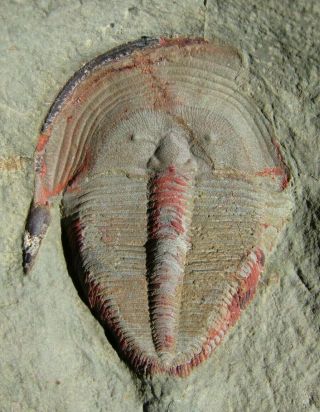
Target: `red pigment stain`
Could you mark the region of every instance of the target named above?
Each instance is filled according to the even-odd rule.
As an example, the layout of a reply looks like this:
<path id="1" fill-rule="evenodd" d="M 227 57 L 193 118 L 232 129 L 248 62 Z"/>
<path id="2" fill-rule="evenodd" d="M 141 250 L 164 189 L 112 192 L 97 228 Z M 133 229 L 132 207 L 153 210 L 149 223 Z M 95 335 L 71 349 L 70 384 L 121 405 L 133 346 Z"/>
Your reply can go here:
<path id="1" fill-rule="evenodd" d="M 182 221 L 185 211 L 185 197 L 184 197 L 187 184 L 186 180 L 176 174 L 175 166 L 170 166 L 165 173 L 156 177 L 153 181 L 154 190 L 151 197 L 151 201 L 153 202 L 153 210 L 151 213 L 152 221 L 153 219 L 152 229 L 150 233 L 153 239 L 167 238 L 174 239 L 178 236 L 185 233 Z M 166 207 L 170 211 L 171 217 L 168 223 L 162 223 L 161 218 Z M 162 229 L 173 229 L 168 233 Z"/>
<path id="2" fill-rule="evenodd" d="M 175 338 L 174 340 L 173 336 L 169 335 L 166 335 L 165 338 L 165 346 L 168 347 L 173 347 L 175 343 Z"/>
<path id="3" fill-rule="evenodd" d="M 121 329 L 121 325 L 118 319 L 119 317 L 116 311 L 111 307 L 110 303 L 104 299 L 105 294 L 98 283 L 90 278 L 90 274 L 88 272 L 85 276 L 85 285 L 87 290 L 87 294 L 90 307 L 95 311 L 100 314 L 102 320 L 114 336 L 117 337 L 119 347 L 126 355 L 128 360 L 133 366 L 138 368 L 141 367 L 143 363 L 146 363 L 146 359 L 144 359 L 141 352 L 130 343 L 128 342 L 127 338 L 123 333 Z"/>
<path id="4" fill-rule="evenodd" d="M 253 298 L 259 278 L 261 272 L 264 264 L 264 255 L 261 249 L 257 249 L 256 254 L 257 258 L 257 262 L 253 265 L 249 276 L 241 282 L 241 284 L 238 290 L 234 296 L 232 301 L 228 308 L 228 314 L 226 319 L 226 323 L 228 327 L 233 325 L 239 317 L 241 310 L 245 308 L 252 298 Z"/>
<path id="5" fill-rule="evenodd" d="M 180 174 L 173 165 L 156 174 L 151 181 L 150 194 L 149 229 L 148 238 L 155 241 L 155 250 L 157 247 L 157 242 L 165 242 L 170 239 L 174 241 L 182 235 L 181 242 L 188 242 L 188 239 L 183 237 L 186 231 L 186 207 L 188 207 L 187 196 L 189 179 Z M 185 255 L 183 251 L 178 248 L 174 255 L 168 251 L 162 252 L 157 258 L 157 263 L 152 270 L 152 274 L 149 286 L 152 292 L 152 296 L 150 300 L 151 320 L 154 326 L 152 333 L 155 346 L 157 352 L 170 351 L 175 347 L 175 322 L 177 315 L 175 307 L 176 299 L 181 299 L 177 295 L 179 292 L 179 280 L 183 274 L 182 262 L 184 261 Z M 172 269 L 173 265 L 180 267 L 178 276 Z"/>
<path id="6" fill-rule="evenodd" d="M 285 173 L 281 183 L 281 188 L 282 190 L 286 189 L 287 185 L 288 187 L 289 182 L 289 178 L 287 174 Z"/>
<path id="7" fill-rule="evenodd" d="M 284 178 L 282 178 L 280 186 L 281 190 L 283 190 L 287 187 L 289 182 L 289 178 L 286 172 L 280 167 L 276 167 L 272 168 L 266 168 L 256 173 L 256 176 L 270 176 L 273 178 L 277 176 L 281 176 Z"/>
<path id="8" fill-rule="evenodd" d="M 41 185 L 40 187 L 36 189 L 35 196 L 35 203 L 39 205 L 44 205 L 48 204 L 48 200 L 52 197 L 58 195 L 65 188 L 67 183 L 63 182 L 55 187 L 53 190 L 50 190 L 42 184 Z"/>
<path id="9" fill-rule="evenodd" d="M 273 138 L 272 137 L 272 142 L 275 148 L 277 157 L 279 161 L 283 166 L 284 170 L 283 171 L 283 176 L 284 174 L 281 184 L 281 189 L 283 190 L 288 186 L 290 179 L 290 175 L 288 170 L 286 166 L 285 167 L 285 162 L 283 156 L 281 152 L 280 144 Z"/>
<path id="10" fill-rule="evenodd" d="M 50 133 L 49 129 L 47 132 L 39 135 L 38 142 L 36 147 L 36 151 L 39 152 L 43 151 L 49 139 L 51 131 Z"/>
<path id="11" fill-rule="evenodd" d="M 47 167 L 45 162 L 43 158 L 41 158 L 41 168 L 39 173 L 41 177 L 44 177 L 47 173 Z"/>
<path id="12" fill-rule="evenodd" d="M 77 240 L 80 241 L 81 246 L 83 242 L 83 231 L 84 227 L 82 223 L 79 218 L 75 220 L 74 220 L 71 225 L 73 233 L 75 233 Z"/>
<path id="13" fill-rule="evenodd" d="M 184 233 L 184 229 L 181 222 L 181 219 L 177 219 L 175 220 L 171 220 L 170 225 L 171 223 L 171 225 L 175 230 L 178 234 L 182 234 Z"/>
<path id="14" fill-rule="evenodd" d="M 275 168 L 266 168 L 261 171 L 260 171 L 256 173 L 256 176 L 282 176 L 284 172 L 282 168 L 278 167 L 273 167 Z"/>
<path id="15" fill-rule="evenodd" d="M 172 39 L 166 38 L 160 38 L 159 41 L 159 45 L 162 47 L 169 47 L 175 45 L 182 47 L 189 45 L 196 44 L 205 44 L 209 42 L 205 40 L 200 38 L 189 39 L 187 38 Z"/>
<path id="16" fill-rule="evenodd" d="M 91 284 L 89 288 L 88 295 L 88 300 L 91 308 L 94 308 L 97 304 L 99 300 L 99 295 L 100 289 L 98 284 Z"/>
<path id="17" fill-rule="evenodd" d="M 35 198 L 35 203 L 42 205 L 47 204 L 49 199 L 59 194 L 69 185 L 68 191 L 74 191 L 78 189 L 78 183 L 81 177 L 89 170 L 90 166 L 91 158 L 91 154 L 89 150 L 87 150 L 84 160 L 81 165 L 77 172 L 71 180 L 69 176 L 63 181 L 59 183 L 52 189 L 48 189 L 48 188 L 44 179 L 47 173 L 47 168 L 45 163 L 43 159 L 42 161 L 40 174 L 41 178 L 39 187 L 36 189 Z"/>

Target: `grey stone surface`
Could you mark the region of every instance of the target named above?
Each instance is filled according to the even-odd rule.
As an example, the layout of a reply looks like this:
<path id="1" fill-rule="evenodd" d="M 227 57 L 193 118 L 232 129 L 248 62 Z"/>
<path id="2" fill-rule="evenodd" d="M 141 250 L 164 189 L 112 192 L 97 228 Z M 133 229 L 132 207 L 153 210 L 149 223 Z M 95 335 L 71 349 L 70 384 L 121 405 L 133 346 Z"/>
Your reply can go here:
<path id="1" fill-rule="evenodd" d="M 0 295 L 1 340 L 0 363 L 0 411 L 232 411 L 316 411 L 320 409 L 319 378 L 319 199 L 319 114 L 320 92 L 319 84 L 320 4 L 317 0 L 256 1 L 252 0 L 163 1 L 41 0 L 2 0 L 0 11 L 1 52 L 0 57 L 0 220 L 1 224 Z M 107 340 L 101 327 L 78 296 L 67 271 L 60 239 L 59 209 L 57 204 L 51 225 L 32 274 L 25 278 L 22 273 L 21 241 L 26 216 L 32 195 L 33 177 L 32 158 L 40 126 L 56 94 L 68 79 L 83 63 L 115 46 L 142 36 L 179 35 L 204 37 L 210 39 L 217 37 L 241 49 L 247 73 L 243 88 L 253 98 L 273 124 L 292 175 L 292 186 L 295 204 L 292 220 L 264 274 L 256 298 L 221 346 L 210 359 L 184 380 L 161 377 L 140 382 L 119 358 Z"/>

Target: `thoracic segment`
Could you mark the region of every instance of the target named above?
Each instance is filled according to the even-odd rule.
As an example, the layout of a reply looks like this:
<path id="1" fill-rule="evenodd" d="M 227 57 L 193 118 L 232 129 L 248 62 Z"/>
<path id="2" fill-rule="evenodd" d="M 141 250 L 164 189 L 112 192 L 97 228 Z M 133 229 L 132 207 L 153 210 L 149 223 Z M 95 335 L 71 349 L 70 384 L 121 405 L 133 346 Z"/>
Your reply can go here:
<path id="1" fill-rule="evenodd" d="M 165 171 L 155 174 L 151 180 L 150 185 L 148 234 L 147 251 L 147 257 L 150 311 L 152 335 L 156 351 L 164 363 L 170 362 L 175 348 L 177 327 L 181 300 L 181 290 L 183 281 L 186 256 L 190 246 L 190 238 L 188 233 L 192 215 L 192 199 L 193 179 L 191 175 L 178 170 L 172 164 Z"/>

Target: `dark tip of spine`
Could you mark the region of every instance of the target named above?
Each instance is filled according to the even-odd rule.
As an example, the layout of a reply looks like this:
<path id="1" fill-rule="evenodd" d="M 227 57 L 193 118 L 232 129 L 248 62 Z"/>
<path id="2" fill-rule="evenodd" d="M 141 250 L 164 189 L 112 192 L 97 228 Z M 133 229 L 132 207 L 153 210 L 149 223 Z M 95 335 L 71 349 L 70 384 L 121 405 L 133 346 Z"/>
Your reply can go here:
<path id="1" fill-rule="evenodd" d="M 24 274 L 28 274 L 31 270 L 34 264 L 41 242 L 45 235 L 48 227 L 50 223 L 50 213 L 49 206 L 41 206 L 32 204 L 28 217 L 26 225 L 26 229 L 24 234 L 23 245 L 23 270 Z"/>

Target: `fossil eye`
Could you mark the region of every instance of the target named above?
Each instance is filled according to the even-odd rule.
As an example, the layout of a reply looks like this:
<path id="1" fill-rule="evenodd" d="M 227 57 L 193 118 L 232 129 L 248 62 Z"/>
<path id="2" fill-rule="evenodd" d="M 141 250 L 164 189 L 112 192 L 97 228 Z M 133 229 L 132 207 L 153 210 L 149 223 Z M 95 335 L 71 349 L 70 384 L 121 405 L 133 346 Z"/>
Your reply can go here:
<path id="1" fill-rule="evenodd" d="M 179 39 L 148 39 L 144 38 L 98 57 L 83 68 L 68 82 L 55 101 L 43 126 L 36 152 L 35 167 L 36 179 L 34 197 L 26 230 L 24 249 L 26 270 L 30 270 L 49 222 L 50 203 L 55 196 L 62 193 L 63 225 L 72 249 L 72 258 L 90 307 L 113 336 L 123 357 L 139 373 L 165 373 L 183 376 L 210 355 L 254 295 L 265 258 L 274 246 L 290 212 L 290 194 L 287 189 L 288 173 L 273 138 L 272 129 L 262 114 L 240 90 L 236 80 L 242 68 L 238 52 L 232 48 L 201 40 Z"/>

